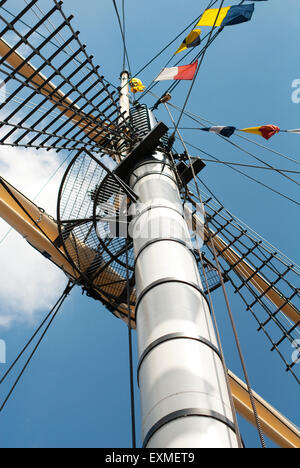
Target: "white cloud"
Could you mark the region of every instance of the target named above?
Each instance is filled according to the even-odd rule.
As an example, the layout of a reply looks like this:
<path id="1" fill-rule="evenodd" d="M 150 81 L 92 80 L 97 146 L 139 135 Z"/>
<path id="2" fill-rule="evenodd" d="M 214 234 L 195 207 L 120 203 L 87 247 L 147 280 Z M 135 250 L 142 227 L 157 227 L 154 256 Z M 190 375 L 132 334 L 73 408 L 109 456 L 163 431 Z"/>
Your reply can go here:
<path id="1" fill-rule="evenodd" d="M 62 290 L 66 282 L 66 277 L 59 269 L 31 247 L 19 234 L 12 231 L 0 246 L 0 326 L 9 326 L 17 321 L 32 321 L 41 310 L 50 308 L 58 297 L 58 293 Z M 33 200 L 61 163 L 60 157 L 53 151 L 48 152 L 4 147 L 0 147 L 0 175 L 14 186 L 30 199 Z M 48 214 L 55 216 L 58 187 L 63 173 L 64 167 L 48 185 L 37 199 L 36 204 L 45 209 Z M 9 225 L 0 219 L 0 241 L 9 229 Z"/>

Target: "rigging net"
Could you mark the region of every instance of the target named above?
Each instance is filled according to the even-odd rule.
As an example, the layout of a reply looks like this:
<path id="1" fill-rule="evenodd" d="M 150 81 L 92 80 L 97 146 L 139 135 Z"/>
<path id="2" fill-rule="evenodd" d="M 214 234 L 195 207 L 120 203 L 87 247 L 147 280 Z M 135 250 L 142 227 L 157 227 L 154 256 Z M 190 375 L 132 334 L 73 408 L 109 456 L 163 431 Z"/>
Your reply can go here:
<path id="1" fill-rule="evenodd" d="M 40 5 L 39 0 L 33 0 L 24 5 L 23 1 L 19 6 L 17 15 L 12 17 L 6 7 L 6 1 L 2 1 L 0 7 L 0 77 L 2 89 L 0 105 L 1 124 L 0 143 L 4 145 L 62 150 L 66 149 L 73 150 L 85 145 L 86 149 L 116 151 L 120 142 L 130 145 L 131 140 L 125 120 L 120 118 L 118 94 L 99 72 L 99 67 L 94 65 L 93 56 L 88 55 L 85 45 L 81 43 L 78 32 L 74 30 L 71 23 L 73 16 L 68 17 L 64 14 L 61 1 L 54 0 L 47 2 L 47 11 L 43 11 L 43 15 L 32 13 L 41 11 L 33 9 Z M 32 106 L 31 110 L 24 110 L 25 106 Z"/>
<path id="2" fill-rule="evenodd" d="M 241 299 L 246 307 L 246 311 L 251 313 L 258 325 L 258 332 L 263 331 L 271 345 L 271 351 L 276 351 L 284 363 L 287 371 L 291 373 L 299 384 L 300 382 L 296 364 L 298 360 L 293 360 L 291 349 L 296 348 L 300 334 L 300 291 L 299 286 L 300 268 L 255 232 L 244 224 L 212 197 L 201 190 L 201 201 L 205 205 L 206 223 L 204 231 L 205 250 L 211 277 L 210 286 L 215 289 L 219 286 L 217 272 L 213 270 L 213 250 L 209 238 L 213 237 L 224 279 L 232 284 L 234 291 Z M 195 205 L 200 203 L 195 182 L 190 182 L 188 190 L 188 200 Z"/>

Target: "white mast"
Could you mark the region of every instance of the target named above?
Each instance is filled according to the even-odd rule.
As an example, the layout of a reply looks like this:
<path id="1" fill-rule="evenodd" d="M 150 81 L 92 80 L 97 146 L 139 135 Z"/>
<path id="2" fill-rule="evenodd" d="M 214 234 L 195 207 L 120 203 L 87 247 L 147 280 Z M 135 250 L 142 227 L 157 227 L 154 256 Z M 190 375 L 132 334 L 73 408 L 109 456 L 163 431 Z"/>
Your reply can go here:
<path id="1" fill-rule="evenodd" d="M 147 155 L 134 169 L 130 179 L 130 185 L 139 198 L 133 223 L 132 237 L 134 242 L 137 297 L 136 310 L 139 361 L 138 378 L 141 393 L 142 423 L 144 446 L 148 448 L 236 448 L 238 445 L 223 364 L 220 356 L 207 300 L 204 294 L 200 279 L 196 260 L 193 253 L 188 226 L 182 214 L 182 206 L 176 178 L 167 156 L 157 151 L 154 155 Z M 155 126 L 154 118 L 151 113 L 150 119 Z"/>
<path id="2" fill-rule="evenodd" d="M 120 111 L 122 115 L 120 118 L 120 124 L 122 125 L 124 121 L 124 120 L 128 120 L 130 115 L 130 109 L 129 86 L 129 73 L 127 70 L 123 70 L 120 77 L 120 82 L 121 80 L 120 87 L 119 99 L 120 105 Z M 127 154 L 126 152 L 122 152 L 121 157 L 117 156 L 116 158 L 119 163 Z M 122 142 L 123 144 L 122 140 L 120 144 L 121 152 L 122 150 Z"/>
<path id="3" fill-rule="evenodd" d="M 139 198 L 134 210 L 135 215 L 131 227 L 134 244 L 136 286 L 137 292 L 136 315 L 139 359 L 138 378 L 141 395 L 143 443 L 146 448 L 237 448 L 238 444 L 224 369 L 217 343 L 208 303 L 204 294 L 192 245 L 188 226 L 183 216 L 182 207 L 177 181 L 168 157 L 159 151 L 152 155 L 146 155 L 134 169 L 130 179 L 130 185 Z M 121 74 L 120 110 L 129 116 L 129 92 L 128 87 L 129 75 L 126 71 Z M 152 113 L 148 111 L 152 129 L 157 122 Z"/>

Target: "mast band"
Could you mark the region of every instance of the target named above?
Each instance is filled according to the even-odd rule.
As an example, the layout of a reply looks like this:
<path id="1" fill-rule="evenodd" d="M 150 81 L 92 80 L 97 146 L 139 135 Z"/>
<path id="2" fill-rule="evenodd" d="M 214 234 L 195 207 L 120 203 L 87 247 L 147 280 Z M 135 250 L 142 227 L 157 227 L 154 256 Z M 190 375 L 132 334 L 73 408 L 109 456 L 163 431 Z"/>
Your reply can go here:
<path id="1" fill-rule="evenodd" d="M 167 277 L 156 281 L 147 286 L 141 293 L 138 298 L 135 307 L 136 321 L 137 323 L 137 315 L 140 304 L 145 295 L 153 289 L 163 284 L 170 283 L 179 283 L 187 285 L 197 290 L 202 296 L 205 300 L 211 314 L 211 310 L 210 305 L 206 296 L 204 292 L 200 286 L 194 283 L 171 277 Z"/>
<path id="2" fill-rule="evenodd" d="M 187 339 L 196 341 L 200 342 L 205 345 L 212 349 L 218 356 L 222 360 L 221 354 L 217 347 L 204 337 L 195 335 L 187 335 L 181 332 L 176 333 L 168 334 L 159 338 L 151 343 L 145 350 L 142 354 L 139 360 L 137 372 L 137 376 L 138 384 L 139 386 L 139 379 L 140 369 L 144 360 L 151 351 L 158 346 L 166 342 L 177 339 Z"/>
<path id="3" fill-rule="evenodd" d="M 148 247 L 156 243 L 161 242 L 167 242 L 165 241 L 171 242 L 175 242 L 180 244 L 188 249 L 192 254 L 195 258 L 195 254 L 191 247 L 186 242 L 181 239 L 173 238 L 158 238 L 149 241 L 140 249 L 136 256 L 134 264 L 136 265 L 137 261 L 138 261 L 139 257 L 144 250 Z"/>
<path id="4" fill-rule="evenodd" d="M 134 218 L 134 220 L 135 224 L 137 220 L 144 214 L 149 211 L 160 208 L 160 209 L 162 208 L 171 210 L 178 214 L 182 217 L 184 217 L 184 214 L 177 209 L 176 208 L 164 205 L 151 205 L 135 215 Z"/>
<path id="5" fill-rule="evenodd" d="M 159 175 L 164 176 L 168 178 L 176 184 L 177 184 L 177 182 L 171 175 L 164 173 L 163 173 L 160 171 L 150 171 L 152 172 L 148 172 L 138 177 L 137 178 L 134 183 L 131 187 L 131 188 L 133 191 L 138 182 L 144 178 L 149 176 L 152 175 Z"/>
<path id="6" fill-rule="evenodd" d="M 214 419 L 224 424 L 230 428 L 236 434 L 236 429 L 233 422 L 223 415 L 217 412 L 205 409 L 191 408 L 187 409 L 180 410 L 169 414 L 159 420 L 149 431 L 144 439 L 143 448 L 145 448 L 155 433 L 165 425 L 177 419 L 187 417 L 196 416 L 210 418 Z"/>

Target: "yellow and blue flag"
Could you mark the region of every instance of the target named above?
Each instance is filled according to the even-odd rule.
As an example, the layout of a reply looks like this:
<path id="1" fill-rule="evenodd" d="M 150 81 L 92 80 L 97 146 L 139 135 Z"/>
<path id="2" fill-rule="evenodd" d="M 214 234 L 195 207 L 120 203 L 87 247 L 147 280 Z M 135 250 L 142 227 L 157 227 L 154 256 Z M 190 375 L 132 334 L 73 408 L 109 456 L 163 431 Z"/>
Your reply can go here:
<path id="1" fill-rule="evenodd" d="M 251 20 L 255 7 L 254 3 L 249 5 L 239 5 L 226 7 L 219 9 L 220 8 L 206 10 L 202 16 L 197 26 L 221 27 L 243 23 Z"/>
<path id="2" fill-rule="evenodd" d="M 176 50 L 175 55 L 189 48 L 192 48 L 197 46 L 200 45 L 201 41 L 200 37 L 201 33 L 201 29 L 195 29 L 191 31 L 191 32 L 184 40 L 177 51 Z"/>

